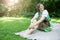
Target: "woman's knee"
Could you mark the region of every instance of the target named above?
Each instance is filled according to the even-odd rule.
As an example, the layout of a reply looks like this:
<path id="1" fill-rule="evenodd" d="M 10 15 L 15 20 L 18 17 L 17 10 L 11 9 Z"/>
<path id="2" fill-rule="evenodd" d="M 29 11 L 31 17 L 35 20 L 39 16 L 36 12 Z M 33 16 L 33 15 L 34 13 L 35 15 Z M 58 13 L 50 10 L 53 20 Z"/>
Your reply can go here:
<path id="1" fill-rule="evenodd" d="M 29 27 L 29 29 L 36 29 L 33 27 Z"/>
<path id="2" fill-rule="evenodd" d="M 32 23 L 38 22 L 37 21 L 37 20 L 33 20 Z"/>

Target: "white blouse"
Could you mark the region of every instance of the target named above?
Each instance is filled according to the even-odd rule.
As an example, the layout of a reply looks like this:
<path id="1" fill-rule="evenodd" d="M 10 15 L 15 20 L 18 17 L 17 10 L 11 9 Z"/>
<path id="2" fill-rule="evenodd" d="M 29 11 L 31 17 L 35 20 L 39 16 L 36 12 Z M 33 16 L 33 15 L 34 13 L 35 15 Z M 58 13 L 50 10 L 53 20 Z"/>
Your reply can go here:
<path id="1" fill-rule="evenodd" d="M 43 16 L 47 17 L 48 15 L 48 11 L 46 10 L 44 10 L 41 15 L 42 16 Z M 34 17 L 37 18 L 39 17 L 39 13 L 37 11 L 36 14 L 35 13 Z"/>

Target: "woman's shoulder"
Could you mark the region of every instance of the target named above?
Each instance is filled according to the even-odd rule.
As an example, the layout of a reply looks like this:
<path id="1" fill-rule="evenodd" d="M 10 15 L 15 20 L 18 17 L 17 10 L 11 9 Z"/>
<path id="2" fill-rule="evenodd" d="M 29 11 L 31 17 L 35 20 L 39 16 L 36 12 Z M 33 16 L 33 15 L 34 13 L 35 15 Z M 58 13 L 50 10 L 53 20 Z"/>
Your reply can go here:
<path id="1" fill-rule="evenodd" d="M 42 13 L 45 14 L 45 13 L 48 14 L 48 12 L 45 8 L 45 11 L 44 9 Z"/>
<path id="2" fill-rule="evenodd" d="M 42 12 L 48 12 L 46 9 Z"/>
<path id="3" fill-rule="evenodd" d="M 46 17 L 48 16 L 48 11 L 47 10 L 43 10 L 42 15 Z"/>

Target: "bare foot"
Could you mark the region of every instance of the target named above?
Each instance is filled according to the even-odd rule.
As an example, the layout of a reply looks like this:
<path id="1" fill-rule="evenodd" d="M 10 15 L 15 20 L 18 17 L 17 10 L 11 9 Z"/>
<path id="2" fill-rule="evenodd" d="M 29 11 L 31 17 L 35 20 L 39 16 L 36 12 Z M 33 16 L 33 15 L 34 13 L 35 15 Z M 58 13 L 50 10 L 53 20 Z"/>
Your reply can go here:
<path id="1" fill-rule="evenodd" d="M 27 34 L 24 34 L 21 36 L 25 38 L 31 36 Z"/>

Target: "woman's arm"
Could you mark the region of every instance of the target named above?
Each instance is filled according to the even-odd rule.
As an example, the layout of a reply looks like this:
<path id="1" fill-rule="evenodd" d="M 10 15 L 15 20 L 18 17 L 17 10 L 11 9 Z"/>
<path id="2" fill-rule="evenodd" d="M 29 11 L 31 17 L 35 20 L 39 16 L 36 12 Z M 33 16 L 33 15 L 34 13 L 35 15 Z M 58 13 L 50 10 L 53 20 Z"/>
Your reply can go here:
<path id="1" fill-rule="evenodd" d="M 42 13 L 42 15 L 39 21 L 38 21 L 33 25 L 37 25 L 42 22 L 45 18 L 46 17 L 48 16 L 48 11 L 46 10 L 45 9 Z"/>
<path id="2" fill-rule="evenodd" d="M 42 22 L 43 22 L 43 21 L 45 18 L 45 16 L 42 16 L 39 21 L 38 21 L 33 25 L 31 26 L 35 26 Z"/>
<path id="3" fill-rule="evenodd" d="M 35 26 L 36 25 L 37 25 L 42 22 L 43 22 L 43 21 L 45 18 L 45 16 L 42 16 L 40 20 L 36 22 Z"/>

